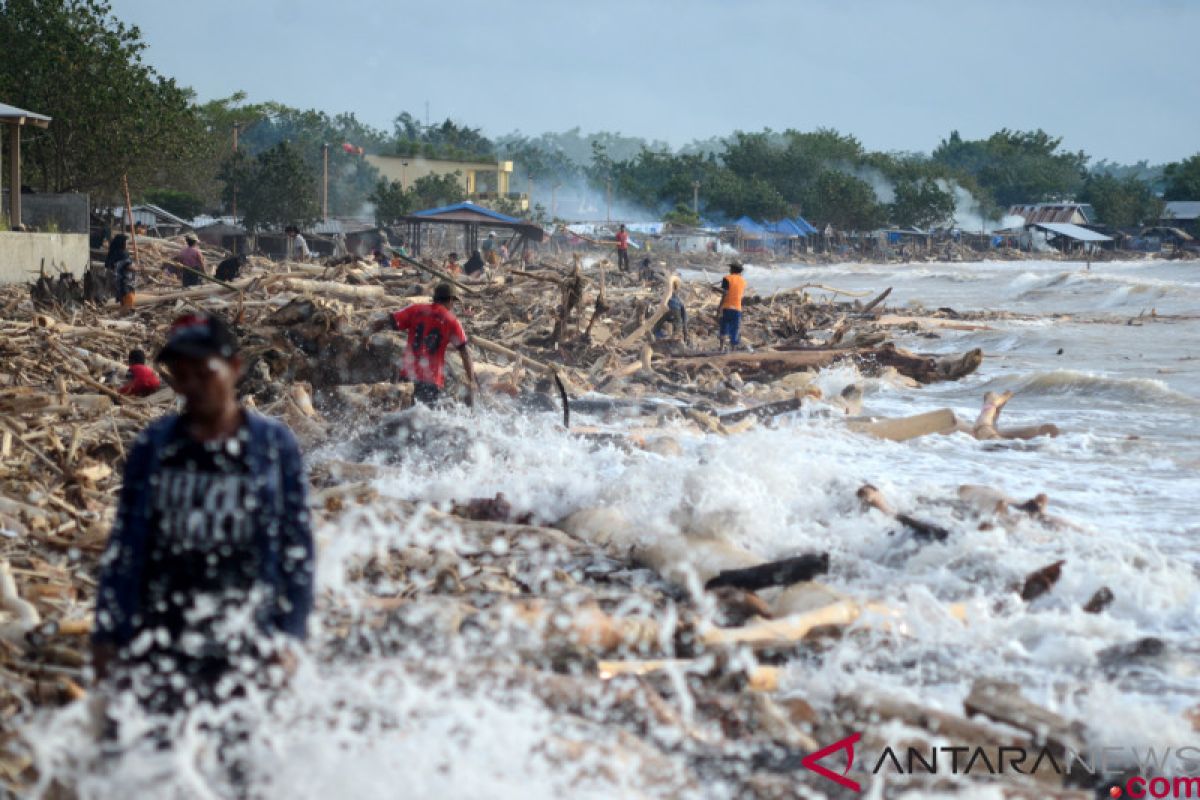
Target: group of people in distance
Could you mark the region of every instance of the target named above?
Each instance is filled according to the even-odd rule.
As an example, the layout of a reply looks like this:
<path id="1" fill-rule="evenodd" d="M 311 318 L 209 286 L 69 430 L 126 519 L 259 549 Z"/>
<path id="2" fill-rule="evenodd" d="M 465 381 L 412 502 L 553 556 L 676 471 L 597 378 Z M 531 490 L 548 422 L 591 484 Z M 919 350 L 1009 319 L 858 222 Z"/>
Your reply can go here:
<path id="1" fill-rule="evenodd" d="M 746 290 L 744 267 L 739 261 L 728 264 L 729 272 L 714 289 L 721 293 L 718 324 L 718 343 L 721 353 L 741 347 L 740 333 L 743 301 Z M 682 279 L 673 272 L 667 279 L 667 287 L 670 291 L 667 312 L 654 327 L 654 335 L 658 338 L 665 337 L 665 326 L 670 324 L 676 332 L 681 334 L 685 346 L 690 346 L 687 309 L 682 294 Z M 616 234 L 616 244 L 618 268 L 622 271 L 629 271 L 629 236 L 626 226 L 621 224 Z M 650 266 L 650 259 L 642 259 L 640 274 L 644 280 L 654 280 L 654 271 Z"/>

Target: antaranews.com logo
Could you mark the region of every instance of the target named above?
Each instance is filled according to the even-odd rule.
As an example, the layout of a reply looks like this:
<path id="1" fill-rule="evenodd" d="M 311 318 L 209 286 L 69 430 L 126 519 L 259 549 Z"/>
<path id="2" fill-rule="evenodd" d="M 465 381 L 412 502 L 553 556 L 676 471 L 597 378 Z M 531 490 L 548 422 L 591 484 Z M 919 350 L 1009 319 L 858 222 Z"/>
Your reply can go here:
<path id="1" fill-rule="evenodd" d="M 1110 797 L 1116 798 L 1200 798 L 1200 748 L 1189 746 L 1164 749 L 1107 747 L 1090 756 L 1068 750 L 1056 752 L 1048 747 L 1032 748 L 1020 746 L 959 746 L 894 748 L 890 745 L 860 762 L 865 773 L 873 776 L 882 774 L 1033 775 L 1050 770 L 1064 777 L 1092 776 L 1098 783 L 1107 775 L 1129 772 L 1129 764 L 1143 772 L 1113 783 L 1108 792 Z M 802 758 L 802 766 L 834 784 L 855 791 L 863 791 L 860 782 L 849 776 L 856 760 L 856 745 L 861 741 L 862 733 L 855 733 Z M 1170 777 L 1160 774 L 1175 759 L 1185 774 Z M 834 757 L 844 751 L 844 757 Z"/>

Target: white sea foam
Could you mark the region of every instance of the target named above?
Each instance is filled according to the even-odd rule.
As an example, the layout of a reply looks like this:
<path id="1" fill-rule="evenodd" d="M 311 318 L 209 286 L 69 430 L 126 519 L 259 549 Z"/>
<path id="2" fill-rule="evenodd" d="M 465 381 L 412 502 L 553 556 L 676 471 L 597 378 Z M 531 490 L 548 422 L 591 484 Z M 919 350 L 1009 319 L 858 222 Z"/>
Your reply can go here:
<path id="1" fill-rule="evenodd" d="M 981 345 L 989 354 L 979 373 L 959 383 L 910 390 L 839 365 L 816 378 L 827 397 L 854 381 L 866 384 L 865 413 L 900 414 L 947 406 L 971 420 L 985 390 L 1011 388 L 1019 392 L 1004 413 L 1005 425 L 1055 422 L 1066 430 L 1059 439 L 985 444 L 961 434 L 891 444 L 848 432 L 840 422 L 807 410 L 737 436 L 709 437 L 668 426 L 661 433 L 678 437 L 684 454 L 672 457 L 595 445 L 561 432 L 554 414 L 480 413 L 465 421 L 455 414 L 418 412 L 424 426 L 448 448 L 436 458 L 395 436 L 372 441 L 367 460 L 393 465 L 376 487 L 385 495 L 440 505 L 503 492 L 516 510 L 550 523 L 582 507 L 606 506 L 638 521 L 648 538 L 707 520 L 709 530 L 768 559 L 819 549 L 831 553 L 831 585 L 857 596 L 883 601 L 903 612 L 903 631 L 860 630 L 786 671 L 785 690 L 816 702 L 840 693 L 884 693 L 956 711 L 975 677 L 1016 680 L 1030 698 L 1083 722 L 1095 744 L 1175 744 L 1191 734 L 1179 715 L 1200 696 L 1200 677 L 1193 668 L 1200 629 L 1200 528 L 1196 520 L 1196 403 L 1198 323 L 1113 325 L 1057 318 L 1057 311 L 1095 311 L 1112 287 L 1195 281 L 1180 265 L 1093 264 L 1093 273 L 1112 272 L 1113 281 L 1066 271 L 1057 263 L 938 265 L 922 274 L 856 264 L 804 269 L 772 278 L 772 286 L 811 281 L 867 290 L 895 285 L 895 299 L 968 310 L 1020 302 L 1036 319 L 992 322 L 993 331 L 940 332 L 941 339 L 906 338 L 903 345 L 951 352 Z M 322 531 L 316 640 L 290 694 L 263 717 L 253 750 L 260 790 L 266 797 L 522 796 L 724 796 L 728 786 L 682 784 L 683 753 L 663 764 L 641 762 L 598 705 L 582 717 L 557 710 L 502 676 L 520 671 L 515 628 L 451 639 L 438 633 L 446 604 L 417 603 L 399 633 L 337 644 L 370 590 L 350 575 L 372 554 L 409 545 L 436 549 L 451 533 L 419 522 L 398 526 L 366 513 Z M 44 777 L 78 781 L 85 798 L 134 793 L 139 786 L 158 796 L 193 796 L 219 769 L 194 730 L 170 758 L 144 753 L 101 772 L 78 705 L 24 722 Z M 1051 511 L 1078 527 L 1054 530 L 1026 518 L 987 529 L 956 505 L 958 485 L 996 486 L 1019 500 L 1048 492 Z M 920 546 L 892 520 L 861 510 L 853 492 L 865 481 L 877 485 L 897 508 L 952 530 L 948 541 Z M 1026 573 L 1064 559 L 1062 578 L 1050 593 L 1027 605 L 1017 596 Z M 1110 650 L 1148 637 L 1164 642 L 1163 655 L 1129 662 Z M 1080 608 L 1103 585 L 1116 597 L 1103 615 L 1085 614 Z M 363 456 L 351 442 L 321 455 Z M 1089 302 L 1059 292 L 1098 287 Z M 965 604 L 966 625 L 949 615 L 950 603 Z"/>

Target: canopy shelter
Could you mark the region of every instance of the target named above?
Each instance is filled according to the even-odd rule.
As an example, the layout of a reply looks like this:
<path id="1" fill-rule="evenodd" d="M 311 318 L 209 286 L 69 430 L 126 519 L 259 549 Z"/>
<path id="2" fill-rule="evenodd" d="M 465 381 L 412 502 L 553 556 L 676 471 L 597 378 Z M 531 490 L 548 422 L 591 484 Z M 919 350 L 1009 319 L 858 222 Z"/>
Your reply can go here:
<path id="1" fill-rule="evenodd" d="M 20 225 L 22 221 L 20 144 L 21 128 L 28 125 L 47 129 L 51 121 L 50 117 L 2 103 L 0 103 L 0 120 L 8 129 L 10 169 L 10 225 L 15 228 Z"/>
<path id="2" fill-rule="evenodd" d="M 1088 243 L 1096 243 L 1112 241 L 1112 238 L 1080 226 L 1068 223 L 1037 223 L 1032 226 L 1044 231 L 1079 242 Z"/>
<path id="3" fill-rule="evenodd" d="M 511 231 L 508 250 L 514 253 L 519 246 L 523 250 L 529 241 L 542 242 L 546 232 L 539 226 L 530 222 L 502 214 L 491 209 L 468 202 L 462 203 L 420 211 L 402 218 L 402 222 L 407 228 L 406 239 L 415 255 L 420 255 L 424 228 L 430 225 L 452 225 L 461 226 L 465 241 L 464 248 L 467 255 L 478 249 L 480 229 Z"/>

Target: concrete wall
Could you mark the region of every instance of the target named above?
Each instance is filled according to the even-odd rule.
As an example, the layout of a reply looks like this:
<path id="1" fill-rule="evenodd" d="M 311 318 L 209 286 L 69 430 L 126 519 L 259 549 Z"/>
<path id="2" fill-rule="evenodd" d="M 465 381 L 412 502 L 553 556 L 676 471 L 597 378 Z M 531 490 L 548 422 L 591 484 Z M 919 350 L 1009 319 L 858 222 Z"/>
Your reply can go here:
<path id="1" fill-rule="evenodd" d="M 32 229 L 43 231 L 55 226 L 60 233 L 88 233 L 90 224 L 89 196 L 85 194 L 73 193 L 52 194 L 38 193 L 22 194 L 21 200 L 22 210 L 22 223 Z M 3 212 L 10 218 L 8 191 L 4 191 Z"/>
<path id="2" fill-rule="evenodd" d="M 0 284 L 27 283 L 36 280 L 40 267 L 44 263 L 47 274 L 53 275 L 65 270 L 81 278 L 90 260 L 89 236 L 82 234 L 0 232 Z"/>

